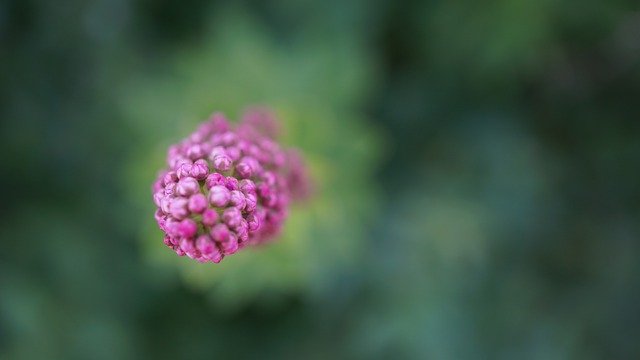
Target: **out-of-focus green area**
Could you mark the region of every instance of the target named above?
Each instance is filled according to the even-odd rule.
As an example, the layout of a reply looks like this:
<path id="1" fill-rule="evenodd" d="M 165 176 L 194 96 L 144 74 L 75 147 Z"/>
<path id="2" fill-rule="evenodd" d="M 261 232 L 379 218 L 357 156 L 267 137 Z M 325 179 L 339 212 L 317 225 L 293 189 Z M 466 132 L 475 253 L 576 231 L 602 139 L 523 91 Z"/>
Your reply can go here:
<path id="1" fill-rule="evenodd" d="M 231 5 L 221 1 L 177 0 L 10 1 L 0 2 L 0 151 L 2 155 L 0 225 L 0 359 L 266 358 L 273 359 L 632 359 L 640 357 L 640 89 L 640 9 L 634 2 L 504 1 L 397 2 L 391 1 L 244 1 Z M 200 265 L 165 248 L 154 222 L 150 185 L 163 162 L 167 145 L 182 139 L 214 110 L 236 119 L 248 105 L 269 105 L 283 122 L 283 143 L 302 149 L 316 182 L 316 197 L 294 208 L 282 238 L 270 245 L 238 253 L 219 264 Z"/>

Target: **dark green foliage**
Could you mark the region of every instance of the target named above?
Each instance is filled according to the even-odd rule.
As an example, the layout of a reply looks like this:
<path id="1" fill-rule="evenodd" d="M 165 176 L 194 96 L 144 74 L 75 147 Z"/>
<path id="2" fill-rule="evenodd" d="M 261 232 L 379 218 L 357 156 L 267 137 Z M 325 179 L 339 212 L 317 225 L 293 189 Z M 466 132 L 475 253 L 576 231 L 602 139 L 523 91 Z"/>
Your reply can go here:
<path id="1" fill-rule="evenodd" d="M 122 0 L 66 1 L 29 0 L 0 2 L 0 151 L 2 155 L 0 225 L 0 359 L 286 358 L 337 359 L 628 359 L 640 357 L 640 221 L 640 15 L 633 1 L 494 1 L 244 1 L 232 6 L 223 2 Z M 227 264 L 198 266 L 166 249 L 153 223 L 150 187 L 168 144 L 178 140 L 215 109 L 236 117 L 246 104 L 270 104 L 283 119 L 286 143 L 303 148 L 321 190 L 308 206 L 295 208 L 282 241 L 269 247 L 239 255 Z"/>

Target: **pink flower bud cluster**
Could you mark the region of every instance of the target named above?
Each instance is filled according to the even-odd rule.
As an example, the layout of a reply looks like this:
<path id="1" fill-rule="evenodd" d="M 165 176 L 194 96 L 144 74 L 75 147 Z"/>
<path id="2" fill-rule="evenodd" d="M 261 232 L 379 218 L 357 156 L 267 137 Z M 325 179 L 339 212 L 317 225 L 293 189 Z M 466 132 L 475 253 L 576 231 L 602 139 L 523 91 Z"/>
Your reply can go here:
<path id="1" fill-rule="evenodd" d="M 164 243 L 181 256 L 185 255 L 200 262 L 218 262 L 248 245 L 263 243 L 279 233 L 286 218 L 291 200 L 306 196 L 309 192 L 309 180 L 301 158 L 296 151 L 282 149 L 275 139 L 278 131 L 277 123 L 271 114 L 264 109 L 248 111 L 236 127 L 232 126 L 222 114 L 215 114 L 187 138 L 169 148 L 167 159 L 168 169 L 161 172 L 153 186 L 153 199 L 157 207 L 155 218 L 160 228 L 165 234 Z"/>

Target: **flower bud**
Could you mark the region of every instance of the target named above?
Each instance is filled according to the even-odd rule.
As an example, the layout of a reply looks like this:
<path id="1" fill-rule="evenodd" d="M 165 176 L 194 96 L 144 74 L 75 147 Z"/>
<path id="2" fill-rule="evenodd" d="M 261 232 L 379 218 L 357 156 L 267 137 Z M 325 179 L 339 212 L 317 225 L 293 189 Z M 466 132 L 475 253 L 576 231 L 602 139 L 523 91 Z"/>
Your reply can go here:
<path id="1" fill-rule="evenodd" d="M 198 159 L 200 160 L 196 160 L 192 167 L 190 171 L 190 175 L 194 178 L 198 180 L 202 180 L 206 178 L 208 174 L 209 170 L 207 162 L 203 159 Z"/>
<path id="2" fill-rule="evenodd" d="M 206 235 L 200 235 L 196 240 L 196 248 L 200 251 L 203 256 L 207 257 L 211 257 L 214 253 L 219 251 L 210 236 L 205 234 Z"/>
<path id="3" fill-rule="evenodd" d="M 227 241 L 229 236 L 230 232 L 227 226 L 223 224 L 216 224 L 211 230 L 210 234 L 212 239 L 217 242 L 223 242 Z"/>
<path id="4" fill-rule="evenodd" d="M 257 231 L 260 227 L 260 219 L 254 214 L 249 214 L 247 217 L 248 230 L 249 232 L 253 232 Z"/>
<path id="5" fill-rule="evenodd" d="M 239 183 L 237 179 L 233 177 L 227 177 L 225 180 L 225 185 L 227 189 L 232 190 L 237 190 L 239 187 Z"/>
<path id="6" fill-rule="evenodd" d="M 210 120 L 200 125 L 196 131 L 179 143 L 169 147 L 167 154 L 167 167 L 157 176 L 152 186 L 153 201 L 156 206 L 154 217 L 159 227 L 165 234 L 163 242 L 180 256 L 186 255 L 199 262 L 219 262 L 225 257 L 249 245 L 262 243 L 280 232 L 288 212 L 290 200 L 308 188 L 308 179 L 301 158 L 289 150 L 281 148 L 275 137 L 275 123 L 272 115 L 261 110 L 248 113 L 239 125 L 231 126 L 223 115 L 218 113 L 212 115 Z"/>
<path id="7" fill-rule="evenodd" d="M 197 230 L 197 224 L 192 219 L 188 219 L 188 218 L 181 221 L 178 226 L 178 230 L 177 231 L 179 236 L 184 237 L 192 237 L 196 234 Z"/>
<path id="8" fill-rule="evenodd" d="M 177 183 L 170 183 L 166 185 L 164 189 L 164 194 L 167 196 L 171 196 L 175 195 L 176 191 L 175 192 Z"/>
<path id="9" fill-rule="evenodd" d="M 209 189 L 216 185 L 220 185 L 224 186 L 226 181 L 224 175 L 223 175 L 219 173 L 211 173 L 206 177 L 205 184 L 208 189 Z"/>
<path id="10" fill-rule="evenodd" d="M 244 156 L 240 161 L 240 163 L 244 163 L 250 166 L 253 174 L 262 173 L 263 169 L 259 162 L 256 158 L 249 156 Z"/>
<path id="11" fill-rule="evenodd" d="M 218 155 L 214 157 L 213 161 L 213 165 L 215 169 L 221 171 L 225 171 L 229 170 L 232 164 L 232 161 L 230 157 L 226 155 Z"/>
<path id="12" fill-rule="evenodd" d="M 233 134 L 235 133 L 229 131 L 222 134 L 221 139 L 221 143 L 226 146 L 232 145 L 232 144 L 236 142 L 237 138 L 236 134 Z"/>
<path id="13" fill-rule="evenodd" d="M 188 238 L 181 238 L 179 244 L 180 248 L 185 254 L 191 258 L 195 258 L 196 256 L 196 252 L 197 250 L 192 239 Z"/>
<path id="14" fill-rule="evenodd" d="M 248 223 L 246 220 L 242 219 L 240 223 L 236 228 L 235 231 L 238 237 L 238 242 L 240 243 L 244 242 L 248 240 Z"/>
<path id="15" fill-rule="evenodd" d="M 205 209 L 202 216 L 202 221 L 205 226 L 211 227 L 217 223 L 219 217 L 217 212 L 215 210 L 211 209 Z"/>
<path id="16" fill-rule="evenodd" d="M 257 197 L 254 193 L 250 193 L 250 194 L 245 195 L 245 206 L 244 210 L 248 213 L 252 212 L 256 209 L 257 205 Z"/>
<path id="17" fill-rule="evenodd" d="M 185 177 L 180 179 L 176 187 L 176 191 L 179 195 L 184 196 L 188 196 L 198 192 L 199 188 L 199 184 L 197 180 L 191 177 Z"/>
<path id="18" fill-rule="evenodd" d="M 163 178 L 163 185 L 165 185 L 165 186 L 171 183 L 174 183 L 178 181 L 178 179 L 177 175 L 175 171 L 170 171 L 166 173 Z"/>
<path id="19" fill-rule="evenodd" d="M 170 215 L 179 220 L 185 218 L 188 214 L 187 206 L 188 200 L 184 198 L 178 197 L 180 198 L 175 198 L 170 202 L 169 207 L 169 211 Z"/>
<path id="20" fill-rule="evenodd" d="M 168 197 L 164 196 L 160 201 L 160 208 L 163 213 L 168 214 L 170 213 L 170 206 L 172 202 L 172 199 Z"/>
<path id="21" fill-rule="evenodd" d="M 223 213 L 222 218 L 225 223 L 230 227 L 233 228 L 239 225 L 239 224 L 242 219 L 242 215 L 239 209 L 238 209 L 234 207 L 231 207 L 226 209 Z"/>
<path id="22" fill-rule="evenodd" d="M 238 249 L 238 243 L 237 236 L 233 233 L 229 233 L 227 240 L 221 243 L 221 248 L 225 255 L 230 255 L 235 253 Z"/>
<path id="23" fill-rule="evenodd" d="M 204 155 L 204 151 L 201 145 L 196 143 L 192 145 L 187 148 L 186 154 L 190 159 L 195 160 L 200 158 Z"/>
<path id="24" fill-rule="evenodd" d="M 161 201 L 165 196 L 164 192 L 162 190 L 158 190 L 160 191 L 154 193 L 153 198 L 154 202 L 158 208 L 159 207 L 161 206 Z"/>
<path id="25" fill-rule="evenodd" d="M 192 167 L 192 164 L 190 163 L 183 163 L 178 167 L 177 174 L 178 179 L 182 179 L 182 178 L 190 176 L 190 172 Z"/>
<path id="26" fill-rule="evenodd" d="M 230 205 L 242 211 L 245 207 L 245 197 L 243 193 L 237 190 L 233 190 L 230 194 Z"/>
<path id="27" fill-rule="evenodd" d="M 236 161 L 240 158 L 241 154 L 241 149 L 235 146 L 231 146 L 226 149 L 226 152 L 229 157 L 232 161 Z"/>
<path id="28" fill-rule="evenodd" d="M 253 173 L 251 166 L 245 163 L 242 162 L 237 165 L 236 166 L 236 171 L 241 178 L 245 179 L 251 177 Z"/>
<path id="29" fill-rule="evenodd" d="M 270 186 L 275 186 L 276 182 L 276 176 L 272 172 L 266 171 L 262 174 L 262 178 L 265 183 Z"/>
<path id="30" fill-rule="evenodd" d="M 206 197 L 201 193 L 197 193 L 192 195 L 189 199 L 188 208 L 189 211 L 193 213 L 202 213 L 206 208 L 208 204 Z"/>
<path id="31" fill-rule="evenodd" d="M 226 206 L 230 199 L 230 192 L 225 186 L 216 185 L 211 188 L 209 192 L 209 202 L 213 205 L 217 207 L 222 207 Z"/>
<path id="32" fill-rule="evenodd" d="M 246 195 L 251 193 L 255 194 L 256 192 L 256 187 L 255 183 L 251 180 L 247 179 L 244 179 L 239 182 L 239 187 L 242 192 Z"/>

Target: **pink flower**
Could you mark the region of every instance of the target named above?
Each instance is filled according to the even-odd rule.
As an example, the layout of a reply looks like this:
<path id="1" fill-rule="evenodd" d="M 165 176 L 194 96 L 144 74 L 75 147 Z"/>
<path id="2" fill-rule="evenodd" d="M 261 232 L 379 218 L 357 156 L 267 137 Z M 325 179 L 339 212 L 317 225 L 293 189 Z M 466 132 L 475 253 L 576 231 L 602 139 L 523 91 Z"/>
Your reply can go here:
<path id="1" fill-rule="evenodd" d="M 178 144 L 170 146 L 167 155 L 168 168 L 161 172 L 153 185 L 153 199 L 156 209 L 154 216 L 161 230 L 165 232 L 163 242 L 180 256 L 186 255 L 200 262 L 219 262 L 226 256 L 233 254 L 246 246 L 263 243 L 269 240 L 279 233 L 287 217 L 290 200 L 308 195 L 310 186 L 302 158 L 297 152 L 281 148 L 276 139 L 279 129 L 274 116 L 264 109 L 247 112 L 238 126 L 231 126 L 222 114 L 216 113 Z"/>

